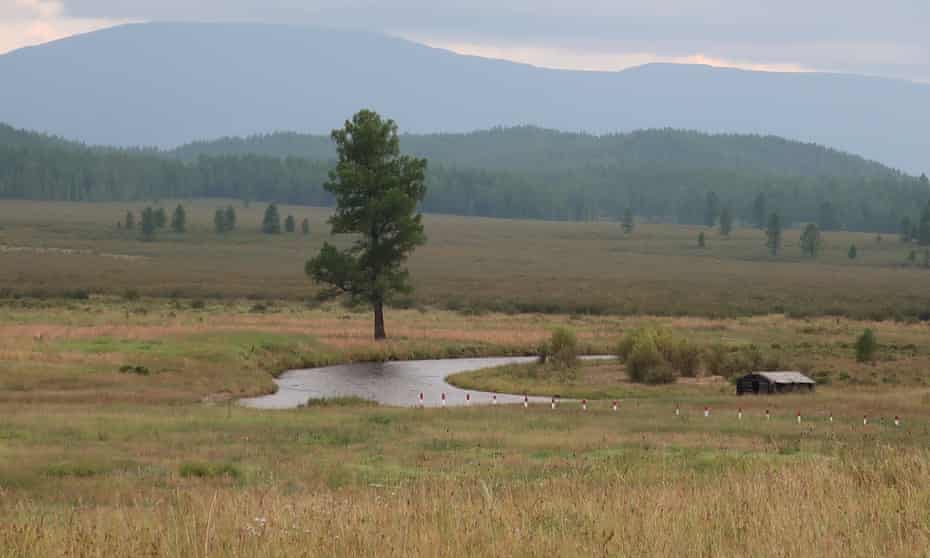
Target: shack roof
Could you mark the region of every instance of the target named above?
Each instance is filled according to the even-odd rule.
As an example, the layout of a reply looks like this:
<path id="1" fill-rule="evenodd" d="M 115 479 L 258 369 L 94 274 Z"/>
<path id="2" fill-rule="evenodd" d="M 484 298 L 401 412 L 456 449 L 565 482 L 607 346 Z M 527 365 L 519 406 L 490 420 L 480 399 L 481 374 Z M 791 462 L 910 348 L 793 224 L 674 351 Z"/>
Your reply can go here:
<path id="1" fill-rule="evenodd" d="M 814 380 L 797 371 L 779 371 L 767 372 L 754 372 L 751 374 L 761 376 L 773 383 L 780 384 L 817 384 Z"/>

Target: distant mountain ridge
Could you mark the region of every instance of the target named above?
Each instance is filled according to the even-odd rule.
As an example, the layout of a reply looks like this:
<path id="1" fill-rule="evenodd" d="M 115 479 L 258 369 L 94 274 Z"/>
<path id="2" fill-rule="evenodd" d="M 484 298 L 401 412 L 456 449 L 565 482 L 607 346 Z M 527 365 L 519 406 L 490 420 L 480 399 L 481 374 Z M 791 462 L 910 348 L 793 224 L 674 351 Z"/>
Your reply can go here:
<path id="1" fill-rule="evenodd" d="M 767 73 L 682 65 L 653 64 L 620 72 L 587 72 L 546 69 L 458 54 L 376 34 L 292 26 L 193 23 L 187 24 L 131 24 L 0 55 L 0 121 L 97 144 L 177 146 L 199 139 L 288 130 L 327 132 L 361 107 L 370 107 L 394 119 L 408 132 L 455 132 L 530 124 L 554 130 L 605 133 L 671 128 L 708 132 L 770 135 L 826 145 L 917 174 L 926 170 L 930 151 L 930 85 L 849 75 Z"/>
<path id="2" fill-rule="evenodd" d="M 640 130 L 629 133 L 598 136 L 545 129 L 532 126 L 502 127 L 461 134 L 406 134 L 401 137 L 401 150 L 443 165 L 468 168 L 528 171 L 581 169 L 591 167 L 613 167 L 634 168 L 658 165 L 679 169 L 728 169 L 788 176 L 832 176 L 840 178 L 878 177 L 897 174 L 895 170 L 873 161 L 818 145 L 792 141 L 777 137 L 736 134 L 709 134 L 693 131 L 666 129 Z M 212 141 L 191 143 L 171 151 L 177 158 L 190 161 L 201 155 L 258 155 L 278 157 L 302 157 L 317 161 L 329 161 L 337 156 L 329 136 L 281 132 L 239 138 L 223 138 Z"/>

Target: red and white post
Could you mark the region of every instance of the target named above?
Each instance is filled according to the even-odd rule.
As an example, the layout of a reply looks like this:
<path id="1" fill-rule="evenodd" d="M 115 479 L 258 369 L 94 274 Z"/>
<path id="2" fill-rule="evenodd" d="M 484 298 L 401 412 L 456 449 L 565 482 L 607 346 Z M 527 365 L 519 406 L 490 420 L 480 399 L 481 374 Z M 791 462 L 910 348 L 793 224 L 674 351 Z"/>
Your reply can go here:
<path id="1" fill-rule="evenodd" d="M 557 405 L 555 397 L 552 397 L 551 402 L 551 409 L 554 410 L 555 410 Z"/>
<path id="2" fill-rule="evenodd" d="M 868 417 L 869 416 L 865 415 L 863 417 L 863 425 L 867 425 L 868 423 Z"/>
<path id="3" fill-rule="evenodd" d="M 900 426 L 901 422 L 900 417 L 896 415 L 894 419 L 894 423 L 896 427 Z"/>
<path id="4" fill-rule="evenodd" d="M 710 409 L 707 405 L 704 409 L 704 416 L 705 418 L 710 416 Z"/>
<path id="5" fill-rule="evenodd" d="M 796 414 L 797 419 L 797 423 L 800 424 L 802 421 L 801 411 L 797 411 L 797 416 Z"/>
<path id="6" fill-rule="evenodd" d="M 446 405 L 446 396 L 445 392 L 442 392 L 441 395 L 441 404 L 444 408 Z"/>
<path id="7" fill-rule="evenodd" d="M 616 412 L 618 411 L 618 401 L 614 400 L 613 402 L 612 409 L 615 413 Z"/>
<path id="8" fill-rule="evenodd" d="M 766 409 L 765 414 L 766 421 L 771 419 L 771 415 L 769 409 Z"/>
<path id="9" fill-rule="evenodd" d="M 740 420 L 741 421 L 743 417 L 743 412 L 741 406 L 739 409 L 738 407 L 738 411 L 737 415 L 739 421 Z"/>
<path id="10" fill-rule="evenodd" d="M 587 400 L 585 399 L 583 399 L 582 404 L 582 409 L 583 411 L 587 411 Z"/>
<path id="11" fill-rule="evenodd" d="M 524 396 L 523 405 L 525 409 L 528 408 L 528 395 L 525 394 Z"/>
<path id="12" fill-rule="evenodd" d="M 424 397 L 424 393 L 422 392 L 420 392 L 418 397 L 419 407 L 423 408 L 424 407 L 425 407 Z"/>
<path id="13" fill-rule="evenodd" d="M 493 396 L 492 394 L 492 405 L 496 405 L 497 403 L 497 397 L 495 393 Z"/>
<path id="14" fill-rule="evenodd" d="M 466 393 L 466 397 L 465 402 L 466 406 L 470 406 L 471 400 L 471 398 L 470 393 Z"/>

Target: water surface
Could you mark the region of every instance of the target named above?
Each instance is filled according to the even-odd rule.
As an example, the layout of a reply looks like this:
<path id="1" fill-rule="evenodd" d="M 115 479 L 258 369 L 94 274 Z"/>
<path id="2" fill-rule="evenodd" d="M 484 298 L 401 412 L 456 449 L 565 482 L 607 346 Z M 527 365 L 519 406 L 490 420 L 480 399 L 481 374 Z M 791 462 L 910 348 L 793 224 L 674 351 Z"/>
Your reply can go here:
<path id="1" fill-rule="evenodd" d="M 419 393 L 424 393 L 424 405 L 434 407 L 442 405 L 441 395 L 445 393 L 447 406 L 460 406 L 466 404 L 466 395 L 470 394 L 472 404 L 492 404 L 492 393 L 462 390 L 447 383 L 444 378 L 456 373 L 512 364 L 533 362 L 536 357 L 500 357 L 496 358 L 481 358 L 361 363 L 347 364 L 320 368 L 289 371 L 274 381 L 279 388 L 275 394 L 242 400 L 243 405 L 261 409 L 280 409 L 295 408 L 311 399 L 354 396 L 378 402 L 385 405 L 410 407 L 419 405 Z M 523 402 L 523 395 L 497 394 L 497 402 L 501 404 Z M 530 397 L 532 402 L 549 402 L 548 398 Z"/>

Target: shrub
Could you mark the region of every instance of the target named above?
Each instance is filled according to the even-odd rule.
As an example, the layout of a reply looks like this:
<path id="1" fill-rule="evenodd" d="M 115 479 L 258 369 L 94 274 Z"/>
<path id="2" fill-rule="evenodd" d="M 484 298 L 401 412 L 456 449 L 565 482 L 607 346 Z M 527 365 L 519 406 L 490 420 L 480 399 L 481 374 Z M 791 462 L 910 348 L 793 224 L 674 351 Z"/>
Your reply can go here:
<path id="1" fill-rule="evenodd" d="M 877 348 L 877 340 L 872 329 L 866 329 L 858 338 L 855 344 L 856 358 L 858 362 L 873 362 Z"/>
<path id="2" fill-rule="evenodd" d="M 644 383 L 654 385 L 674 383 L 677 379 L 678 375 L 676 371 L 671 367 L 665 364 L 660 364 L 660 365 L 647 371 L 642 381 Z"/>
<path id="3" fill-rule="evenodd" d="M 659 367 L 665 364 L 656 344 L 654 336 L 649 331 L 644 331 L 639 334 L 634 342 L 629 356 L 626 360 L 628 374 L 631 379 L 636 382 L 645 382 L 651 373 Z"/>
<path id="4" fill-rule="evenodd" d="M 660 338 L 660 343 L 659 347 L 668 363 L 683 376 L 688 377 L 696 377 L 700 366 L 700 360 L 701 352 L 699 347 L 689 342 L 685 339 L 665 338 Z"/>
<path id="5" fill-rule="evenodd" d="M 561 327 L 555 329 L 552 333 L 548 348 L 548 355 L 549 359 L 555 366 L 565 368 L 570 368 L 577 365 L 578 357 L 578 343 L 575 333 L 569 329 Z"/>
<path id="6" fill-rule="evenodd" d="M 124 365 L 118 370 L 122 373 L 139 375 L 144 376 L 150 375 L 150 371 L 147 367 L 143 366 Z"/>
<path id="7" fill-rule="evenodd" d="M 227 477 L 238 481 L 243 476 L 241 470 L 232 464 L 226 463 L 202 463 L 188 462 L 181 465 L 179 469 L 180 475 L 185 478 L 204 478 Z"/>

